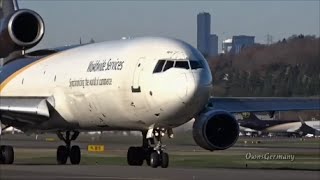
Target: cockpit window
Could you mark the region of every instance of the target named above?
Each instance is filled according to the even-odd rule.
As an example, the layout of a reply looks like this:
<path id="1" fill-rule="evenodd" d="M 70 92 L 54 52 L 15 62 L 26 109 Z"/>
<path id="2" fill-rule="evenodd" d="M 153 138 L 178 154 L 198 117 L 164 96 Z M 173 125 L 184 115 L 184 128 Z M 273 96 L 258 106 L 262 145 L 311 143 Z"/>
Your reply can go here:
<path id="1" fill-rule="evenodd" d="M 164 67 L 163 72 L 173 67 L 174 65 L 174 61 L 168 61 L 170 60 L 166 61 L 166 63 Z"/>
<path id="2" fill-rule="evenodd" d="M 190 69 L 189 66 L 188 61 L 176 61 L 175 66 L 177 68 Z"/>
<path id="3" fill-rule="evenodd" d="M 154 73 L 158 73 L 162 71 L 163 67 L 163 65 L 164 65 L 166 61 L 164 60 L 159 60 L 155 67 L 154 71 L 152 72 Z"/>
<path id="4" fill-rule="evenodd" d="M 190 61 L 176 60 L 177 61 L 171 60 L 159 60 L 156 65 L 154 70 L 153 73 L 158 73 L 167 71 L 167 70 L 172 68 L 185 69 L 190 69 L 189 62 Z M 201 62 L 195 61 L 190 62 L 190 64 L 193 70 L 194 69 L 203 68 L 203 64 L 202 66 Z"/>
<path id="5" fill-rule="evenodd" d="M 203 68 L 202 64 L 198 61 L 190 60 L 190 63 L 191 69 L 196 69 Z"/>

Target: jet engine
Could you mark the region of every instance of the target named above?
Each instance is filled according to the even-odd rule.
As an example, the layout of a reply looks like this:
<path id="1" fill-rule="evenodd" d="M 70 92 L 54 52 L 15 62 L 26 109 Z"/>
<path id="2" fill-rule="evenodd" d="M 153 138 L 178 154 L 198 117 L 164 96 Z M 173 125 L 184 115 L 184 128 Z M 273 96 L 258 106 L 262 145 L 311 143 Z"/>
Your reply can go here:
<path id="1" fill-rule="evenodd" d="M 15 12 L 9 16 L 3 18 L 0 23 L 0 58 L 7 57 L 11 52 L 19 50 L 25 50 L 33 47 L 38 44 L 43 37 L 45 29 L 45 26 L 43 21 L 39 14 L 31 10 L 26 9 L 22 9 Z"/>
<path id="2" fill-rule="evenodd" d="M 195 121 L 193 125 L 193 136 L 196 143 L 201 147 L 207 150 L 213 151 L 214 150 L 223 150 L 228 148 L 232 146 L 237 140 L 239 136 L 239 126 L 237 121 L 233 115 L 228 112 L 221 110 L 216 110 L 212 111 L 209 111 L 205 113 L 200 115 Z"/>

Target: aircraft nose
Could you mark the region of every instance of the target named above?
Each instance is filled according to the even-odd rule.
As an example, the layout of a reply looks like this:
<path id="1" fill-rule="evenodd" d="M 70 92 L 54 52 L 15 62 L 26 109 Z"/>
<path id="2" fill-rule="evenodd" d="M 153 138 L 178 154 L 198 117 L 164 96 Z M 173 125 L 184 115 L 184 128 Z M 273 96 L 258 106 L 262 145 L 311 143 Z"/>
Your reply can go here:
<path id="1" fill-rule="evenodd" d="M 212 84 L 211 79 L 206 76 L 201 70 L 195 72 L 189 73 L 189 79 L 187 87 L 187 92 L 186 101 L 190 103 L 188 104 L 192 104 L 198 106 L 199 108 L 203 108 L 207 103 L 211 93 L 212 88 Z"/>
<path id="2" fill-rule="evenodd" d="M 172 124 L 182 124 L 189 120 L 202 111 L 205 106 L 208 102 L 210 96 L 211 88 L 211 82 L 207 82 L 200 76 L 194 75 L 192 71 L 185 71 L 177 69 L 180 71 L 169 71 L 161 76 L 155 76 L 152 85 L 152 95 L 150 95 L 150 104 L 153 104 L 157 108 L 161 109 L 164 113 L 163 117 L 167 117 L 163 119 Z M 173 117 L 176 121 L 172 122 L 171 121 Z"/>
<path id="3" fill-rule="evenodd" d="M 201 111 L 207 103 L 210 96 L 211 88 L 212 88 L 211 81 L 204 76 L 199 75 L 190 71 L 183 71 L 181 70 L 177 72 L 169 71 L 161 76 L 159 76 L 163 74 L 153 76 L 152 87 L 152 95 L 150 95 L 150 103 L 159 105 L 163 109 L 170 109 L 170 111 L 180 112 L 181 111 L 190 113 L 190 114 Z"/>
<path id="4" fill-rule="evenodd" d="M 211 74 L 204 69 L 199 69 L 201 70 L 197 70 L 193 72 L 192 73 L 193 77 L 196 85 L 202 87 L 207 87 L 212 88 L 212 78 Z"/>
<path id="5" fill-rule="evenodd" d="M 175 82 L 176 83 L 172 84 L 172 88 L 176 90 L 175 91 L 176 95 L 180 98 L 183 104 L 194 104 L 195 102 L 202 101 L 206 101 L 206 104 L 211 90 L 211 82 L 206 81 L 204 78 L 199 75 L 195 74 L 191 72 L 186 72 L 188 73 L 182 73 L 178 76 L 175 78 Z M 202 98 L 204 99 L 206 100 L 202 100 Z"/>
<path id="6" fill-rule="evenodd" d="M 175 90 L 176 95 L 181 99 L 183 99 L 187 97 L 188 93 L 188 89 L 189 83 L 193 83 L 193 77 L 189 75 L 186 73 L 182 73 L 178 75 L 175 80 L 175 84 L 174 82 L 172 85 Z"/>

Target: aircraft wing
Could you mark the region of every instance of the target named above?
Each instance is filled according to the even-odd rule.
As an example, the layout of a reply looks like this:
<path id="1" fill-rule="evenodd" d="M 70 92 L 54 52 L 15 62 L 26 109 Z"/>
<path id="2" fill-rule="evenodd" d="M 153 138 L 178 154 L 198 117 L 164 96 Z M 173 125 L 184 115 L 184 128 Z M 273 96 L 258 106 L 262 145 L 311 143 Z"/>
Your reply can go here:
<path id="1" fill-rule="evenodd" d="M 239 125 L 240 131 L 241 133 L 241 131 L 244 132 L 256 132 L 258 131 L 253 129 L 240 126 Z"/>
<path id="2" fill-rule="evenodd" d="M 292 133 L 299 132 L 299 129 L 302 127 L 300 126 L 301 127 L 290 128 L 292 129 L 287 129 L 286 133 L 287 132 L 288 133 Z"/>
<path id="3" fill-rule="evenodd" d="M 50 115 L 49 108 L 50 106 L 48 102 L 48 98 L 42 97 L 19 98 L 13 97 L 1 97 L 0 102 L 0 118 L 2 123 L 8 125 L 18 127 L 26 127 L 29 125 L 33 125 L 41 123 L 49 119 Z"/>
<path id="4" fill-rule="evenodd" d="M 213 97 L 209 99 L 208 109 L 214 108 L 212 109 L 220 109 L 228 111 L 232 113 L 249 112 L 262 112 L 283 111 L 306 110 L 320 110 L 320 98 L 284 98 L 262 97 Z"/>

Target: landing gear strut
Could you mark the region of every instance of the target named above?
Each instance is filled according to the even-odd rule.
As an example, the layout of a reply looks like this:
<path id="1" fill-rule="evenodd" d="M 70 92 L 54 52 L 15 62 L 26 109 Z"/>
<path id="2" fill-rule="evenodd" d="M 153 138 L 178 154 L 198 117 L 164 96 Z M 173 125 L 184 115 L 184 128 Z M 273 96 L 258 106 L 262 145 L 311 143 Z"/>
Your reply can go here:
<path id="1" fill-rule="evenodd" d="M 169 156 L 165 151 L 164 153 L 165 147 L 165 145 L 163 145 L 161 139 L 164 135 L 166 131 L 167 130 L 154 129 L 152 132 L 152 136 L 151 138 L 147 138 L 147 132 L 145 131 L 142 132 L 143 138 L 143 142 L 141 147 L 130 147 L 128 150 L 127 157 L 127 161 L 129 165 L 134 166 L 140 166 L 142 165 L 144 160 L 146 160 L 146 163 L 153 168 L 158 168 L 156 167 L 161 166 L 163 168 L 167 168 L 169 164 Z M 155 144 L 154 141 L 156 140 L 158 144 L 154 147 L 151 146 Z M 170 134 L 169 131 L 168 134 Z"/>
<path id="2" fill-rule="evenodd" d="M 57 149 L 57 163 L 60 164 L 66 164 L 68 158 L 69 156 L 71 164 L 79 164 L 81 160 L 81 152 L 80 147 L 75 145 L 73 146 L 71 146 L 71 141 L 76 140 L 79 135 L 79 132 L 77 131 L 73 131 L 73 133 L 71 137 L 70 136 L 70 131 L 67 131 L 65 135 L 61 132 L 57 132 L 57 136 L 58 136 L 60 140 L 64 141 L 66 145 L 60 145 Z"/>

